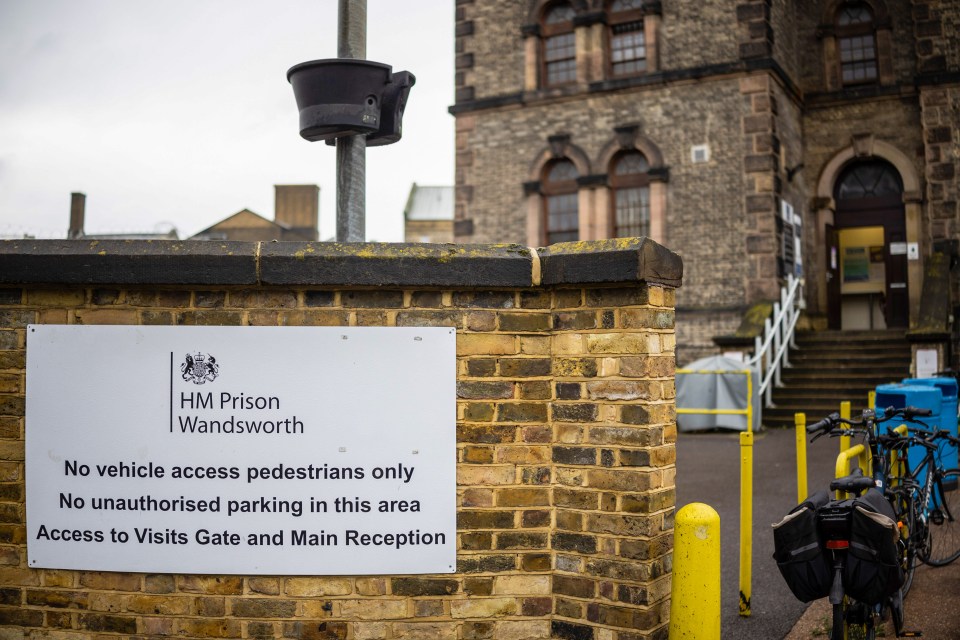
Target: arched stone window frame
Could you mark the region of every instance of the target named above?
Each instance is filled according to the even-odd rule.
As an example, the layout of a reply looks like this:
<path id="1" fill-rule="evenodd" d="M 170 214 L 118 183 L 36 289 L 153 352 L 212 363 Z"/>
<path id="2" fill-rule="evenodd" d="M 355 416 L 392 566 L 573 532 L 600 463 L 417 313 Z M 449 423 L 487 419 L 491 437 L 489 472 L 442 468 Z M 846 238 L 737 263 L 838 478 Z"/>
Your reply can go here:
<path id="1" fill-rule="evenodd" d="M 812 207 L 816 220 L 814 236 L 808 239 L 813 244 L 806 247 L 807 255 L 813 256 L 814 263 L 821 271 L 826 262 L 826 227 L 835 223 L 834 215 L 837 206 L 834 197 L 834 187 L 839 177 L 850 164 L 859 160 L 875 158 L 888 162 L 897 170 L 902 180 L 907 242 L 920 242 L 922 235 L 922 196 L 920 176 L 909 156 L 894 145 L 874 138 L 872 134 L 853 135 L 850 145 L 837 152 L 824 166 L 817 181 L 815 198 Z M 919 308 L 920 296 L 922 288 L 923 265 L 922 259 L 908 261 L 908 288 L 912 322 L 916 319 L 914 315 Z M 807 296 L 812 311 L 826 314 L 827 308 L 827 293 L 821 277 L 812 283 L 808 277 Z"/>
<path id="2" fill-rule="evenodd" d="M 649 164 L 645 155 L 635 149 L 621 150 L 612 157 L 608 172 L 611 194 L 609 210 L 611 237 L 650 237 L 650 202 L 651 198 Z M 620 227 L 618 220 L 621 209 L 633 214 L 640 214 L 640 221 L 631 220 L 630 228 L 639 225 L 638 229 Z M 619 170 L 634 160 L 640 161 L 638 167 L 641 170 L 628 172 Z"/>
<path id="3" fill-rule="evenodd" d="M 579 176 L 577 180 L 578 230 L 580 240 L 591 239 L 588 235 L 594 205 L 591 190 L 583 188 L 585 177 L 591 176 L 591 164 L 587 155 L 582 149 L 572 143 L 568 134 L 557 134 L 548 138 L 547 144 L 537 155 L 531 163 L 527 181 L 524 185 L 527 213 L 527 245 L 536 247 L 547 245 L 547 230 L 545 220 L 545 196 L 543 180 L 545 171 L 556 160 L 564 159 L 573 162 Z"/>
<path id="4" fill-rule="evenodd" d="M 669 178 L 669 170 L 664 163 L 663 155 L 655 143 L 641 133 L 639 125 L 632 124 L 616 128 L 614 138 L 604 146 L 597 158 L 596 166 L 605 168 L 605 173 L 598 177 L 594 198 L 596 210 L 603 214 L 594 216 L 592 228 L 592 239 L 613 238 L 615 233 L 613 219 L 614 195 L 615 181 L 611 179 L 615 162 L 624 152 L 637 151 L 646 158 L 649 168 L 646 174 L 646 179 L 650 192 L 650 206 L 649 237 L 659 244 L 667 244 L 667 185 Z"/>
<path id="5" fill-rule="evenodd" d="M 520 28 L 524 39 L 524 90 L 531 91 L 558 89 L 562 91 L 574 86 L 602 79 L 601 41 L 603 37 L 604 12 L 591 10 L 591 3 L 586 0 L 567 0 L 567 4 L 573 8 L 575 15 L 572 21 L 572 29 L 575 43 L 576 81 L 562 84 L 547 84 L 544 56 L 544 43 L 546 38 L 553 35 L 544 23 L 544 18 L 549 10 L 563 0 L 527 0 L 527 13 L 526 24 Z"/>
<path id="6" fill-rule="evenodd" d="M 821 41 L 824 69 L 825 84 L 828 91 L 835 91 L 850 87 L 862 86 L 871 84 L 888 85 L 894 82 L 893 68 L 892 33 L 892 21 L 883 0 L 832 0 L 826 4 L 820 19 L 817 34 Z M 848 30 L 837 24 L 841 12 L 849 6 L 863 4 L 873 15 L 872 31 L 876 49 L 876 59 L 877 75 L 876 79 L 866 81 L 844 82 L 842 74 L 841 47 L 841 40 L 858 32 L 870 33 L 868 28 L 860 27 Z"/>
<path id="7" fill-rule="evenodd" d="M 533 5 L 524 30 L 527 62 L 526 81 L 528 89 L 560 87 L 576 83 L 582 76 L 580 57 L 578 53 L 582 48 L 574 21 L 579 4 L 574 0 L 540 0 Z M 574 67 L 572 77 L 559 81 L 549 81 L 549 60 L 551 43 L 559 38 L 569 39 Z M 554 24 L 548 23 L 548 16 L 565 4 L 571 11 L 570 20 Z"/>
<path id="8" fill-rule="evenodd" d="M 605 30 L 603 42 L 603 67 L 606 77 L 613 79 L 636 76 L 651 73 L 657 71 L 659 67 L 658 48 L 658 36 L 661 18 L 660 14 L 661 8 L 660 2 L 650 2 L 650 0 L 637 0 L 637 8 L 624 11 L 614 11 L 615 0 L 607 0 L 604 4 L 605 18 Z M 615 65 L 613 48 L 617 30 L 624 26 L 636 22 L 642 22 L 642 31 L 644 39 L 645 52 L 644 69 L 627 72 L 617 72 Z"/>

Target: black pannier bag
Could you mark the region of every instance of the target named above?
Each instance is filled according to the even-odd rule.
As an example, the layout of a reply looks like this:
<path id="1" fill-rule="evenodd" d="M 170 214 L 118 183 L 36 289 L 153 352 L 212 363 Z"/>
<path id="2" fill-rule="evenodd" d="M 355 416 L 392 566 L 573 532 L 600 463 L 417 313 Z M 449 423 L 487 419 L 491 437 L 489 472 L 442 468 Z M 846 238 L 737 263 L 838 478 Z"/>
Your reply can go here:
<path id="1" fill-rule="evenodd" d="M 844 591 L 857 600 L 869 604 L 878 604 L 886 597 L 896 592 L 904 582 L 904 575 L 899 562 L 899 531 L 892 507 L 880 491 L 871 488 L 862 496 L 854 500 L 851 521 L 850 543 L 843 578 Z"/>
<path id="2" fill-rule="evenodd" d="M 818 509 L 829 502 L 829 494 L 825 491 L 819 491 L 790 511 L 781 521 L 773 525 L 774 541 L 774 558 L 784 579 L 796 598 L 805 602 L 828 596 L 832 579 L 830 560 L 824 553 L 818 531 L 817 518 Z"/>

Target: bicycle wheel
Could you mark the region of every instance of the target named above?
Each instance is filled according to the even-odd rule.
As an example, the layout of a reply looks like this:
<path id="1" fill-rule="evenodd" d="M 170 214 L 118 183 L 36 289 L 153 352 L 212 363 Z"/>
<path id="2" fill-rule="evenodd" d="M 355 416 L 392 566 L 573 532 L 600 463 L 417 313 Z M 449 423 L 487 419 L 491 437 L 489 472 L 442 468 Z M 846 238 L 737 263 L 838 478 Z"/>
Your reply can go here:
<path id="1" fill-rule="evenodd" d="M 898 542 L 898 550 L 900 554 L 900 565 L 904 575 L 904 581 L 901 587 L 902 596 L 905 597 L 911 588 L 918 558 L 924 556 L 926 535 L 921 529 L 925 529 L 919 516 L 912 494 L 902 493 L 890 499 L 894 509 L 895 515 L 900 527 L 900 538 Z"/>
<path id="2" fill-rule="evenodd" d="M 933 486 L 932 510 L 928 520 L 930 535 L 929 552 L 924 561 L 933 566 L 942 566 L 950 563 L 960 556 L 960 470 L 953 469 L 944 473 L 940 481 Z"/>
<path id="3" fill-rule="evenodd" d="M 834 604 L 832 608 L 833 610 L 831 640 L 846 640 L 845 635 L 845 606 L 842 602 L 841 604 Z"/>
<path id="4" fill-rule="evenodd" d="M 831 640 L 875 640 L 874 613 L 872 607 L 845 597 L 842 603 L 833 605 L 833 614 L 831 636 Z"/>

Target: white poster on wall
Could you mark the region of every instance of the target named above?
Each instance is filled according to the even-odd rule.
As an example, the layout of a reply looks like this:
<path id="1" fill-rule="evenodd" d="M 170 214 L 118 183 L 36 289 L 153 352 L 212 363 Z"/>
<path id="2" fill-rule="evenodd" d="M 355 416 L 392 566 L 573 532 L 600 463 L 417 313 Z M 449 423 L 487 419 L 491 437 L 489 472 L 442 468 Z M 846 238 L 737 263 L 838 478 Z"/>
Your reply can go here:
<path id="1" fill-rule="evenodd" d="M 456 570 L 455 436 L 455 330 L 451 328 L 234 327 L 175 327 L 31 325 L 27 330 L 26 479 L 28 562 L 30 567 L 138 572 L 309 575 L 443 573 Z"/>

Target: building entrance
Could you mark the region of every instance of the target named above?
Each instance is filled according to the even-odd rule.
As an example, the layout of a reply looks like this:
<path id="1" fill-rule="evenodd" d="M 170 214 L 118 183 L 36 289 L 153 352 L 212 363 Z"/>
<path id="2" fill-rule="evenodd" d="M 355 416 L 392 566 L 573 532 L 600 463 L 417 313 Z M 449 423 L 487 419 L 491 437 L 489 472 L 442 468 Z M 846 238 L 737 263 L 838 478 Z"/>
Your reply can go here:
<path id="1" fill-rule="evenodd" d="M 850 164 L 840 173 L 834 189 L 835 212 L 833 224 L 826 227 L 826 270 L 829 328 L 845 330 L 897 328 L 907 327 L 909 320 L 906 231 L 902 180 L 895 168 L 885 161 L 873 159 Z"/>

